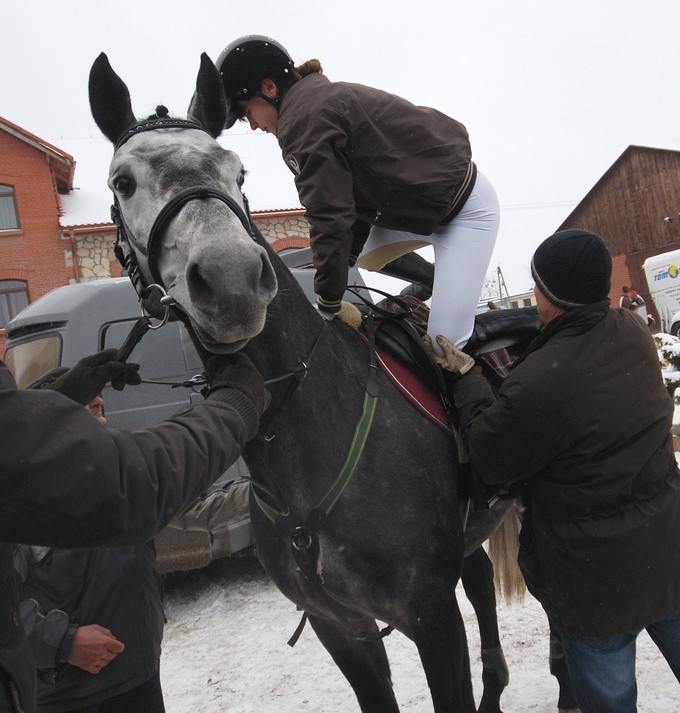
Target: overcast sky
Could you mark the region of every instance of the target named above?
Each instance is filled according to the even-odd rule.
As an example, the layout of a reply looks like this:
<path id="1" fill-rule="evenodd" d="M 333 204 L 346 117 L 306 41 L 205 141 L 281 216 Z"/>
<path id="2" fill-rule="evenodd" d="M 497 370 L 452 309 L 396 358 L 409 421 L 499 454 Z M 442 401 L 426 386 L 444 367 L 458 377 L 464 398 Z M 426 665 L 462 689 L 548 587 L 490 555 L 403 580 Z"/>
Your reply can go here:
<path id="1" fill-rule="evenodd" d="M 101 216 L 90 221 L 107 221 L 109 198 L 104 184 L 111 150 L 92 121 L 87 98 L 87 78 L 92 61 L 103 50 L 129 87 L 135 112 L 144 116 L 162 102 L 176 115 L 184 115 L 194 88 L 201 51 L 215 60 L 228 41 L 245 34 L 267 34 L 285 45 L 296 63 L 317 56 L 329 78 L 375 86 L 447 113 L 467 125 L 477 166 L 495 183 L 502 207 L 501 228 L 490 272 L 500 265 L 511 293 L 532 287 L 528 264 L 536 245 L 553 231 L 629 144 L 680 149 L 680 2 L 676 0 L 513 0 L 340 0 L 235 2 L 231 0 L 60 0 L 4 1 L 0 18 L 0 115 L 74 155 L 77 165 L 75 182 L 82 204 L 101 206 Z M 275 139 L 236 125 L 220 141 L 238 152 L 249 171 L 245 188 L 254 209 L 297 207 L 299 203 L 290 172 L 282 162 Z"/>

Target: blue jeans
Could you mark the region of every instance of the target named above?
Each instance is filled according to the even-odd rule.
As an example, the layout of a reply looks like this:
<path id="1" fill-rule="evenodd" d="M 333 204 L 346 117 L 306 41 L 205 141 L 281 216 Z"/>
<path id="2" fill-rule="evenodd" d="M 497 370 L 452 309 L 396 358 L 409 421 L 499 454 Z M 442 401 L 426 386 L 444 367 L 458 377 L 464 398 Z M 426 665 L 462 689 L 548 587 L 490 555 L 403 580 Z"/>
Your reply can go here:
<path id="1" fill-rule="evenodd" d="M 582 713 L 637 713 L 637 686 L 635 674 L 636 640 L 640 630 L 619 635 L 604 637 L 586 637 L 561 634 L 563 647 L 573 690 Z M 680 683 L 680 613 L 647 627 L 647 631 L 665 658 Z"/>

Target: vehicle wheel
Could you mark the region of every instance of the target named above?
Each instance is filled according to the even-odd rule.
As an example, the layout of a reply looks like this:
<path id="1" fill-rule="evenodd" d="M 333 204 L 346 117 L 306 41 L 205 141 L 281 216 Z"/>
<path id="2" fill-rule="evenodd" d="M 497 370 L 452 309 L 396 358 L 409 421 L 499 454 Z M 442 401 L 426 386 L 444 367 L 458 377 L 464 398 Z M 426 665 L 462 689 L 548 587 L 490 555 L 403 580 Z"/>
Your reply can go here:
<path id="1" fill-rule="evenodd" d="M 673 323 L 670 330 L 670 334 L 677 337 L 680 337 L 680 322 L 676 322 L 674 323 Z"/>

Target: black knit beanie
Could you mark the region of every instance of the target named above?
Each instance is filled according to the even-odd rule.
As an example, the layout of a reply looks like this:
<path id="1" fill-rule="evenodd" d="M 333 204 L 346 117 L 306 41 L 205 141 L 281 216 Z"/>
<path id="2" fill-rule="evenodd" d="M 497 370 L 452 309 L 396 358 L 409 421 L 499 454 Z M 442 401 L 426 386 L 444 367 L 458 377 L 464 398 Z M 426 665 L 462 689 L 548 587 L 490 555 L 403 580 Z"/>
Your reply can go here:
<path id="1" fill-rule="evenodd" d="M 540 291 L 555 305 L 564 309 L 569 309 L 600 301 L 609 296 L 612 267 L 611 255 L 606 245 L 601 237 L 591 232 L 579 229 L 567 229 L 556 233 L 545 240 L 536 250 L 531 263 L 531 272 Z"/>

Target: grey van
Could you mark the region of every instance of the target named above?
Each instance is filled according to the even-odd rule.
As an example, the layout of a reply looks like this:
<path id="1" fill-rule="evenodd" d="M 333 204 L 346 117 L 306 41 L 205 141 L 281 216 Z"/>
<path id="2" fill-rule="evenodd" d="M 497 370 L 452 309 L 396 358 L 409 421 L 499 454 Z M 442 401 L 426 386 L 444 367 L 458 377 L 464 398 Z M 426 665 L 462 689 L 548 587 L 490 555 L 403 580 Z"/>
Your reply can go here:
<path id="1" fill-rule="evenodd" d="M 54 367 L 74 365 L 81 357 L 122 344 L 140 314 L 139 301 L 128 277 L 91 281 L 57 288 L 28 306 L 7 325 L 5 361 L 20 387 L 24 387 Z M 143 384 L 118 392 L 108 387 L 103 392 L 104 406 L 109 427 L 130 430 L 150 425 L 169 417 L 184 405 L 203 400 L 198 390 L 178 385 L 201 373 L 203 368 L 186 329 L 178 322 L 170 322 L 159 329 L 149 331 L 135 347 L 129 361 L 139 363 Z M 206 565 L 212 560 L 246 551 L 254 545 L 248 510 L 248 470 L 240 458 L 195 505 L 171 523 L 156 539 L 158 563 L 162 572 L 191 569 Z M 314 300 L 311 252 L 308 248 L 286 251 L 281 256 L 298 280 L 310 300 Z M 363 284 L 358 270 L 353 269 L 349 283 Z"/>

